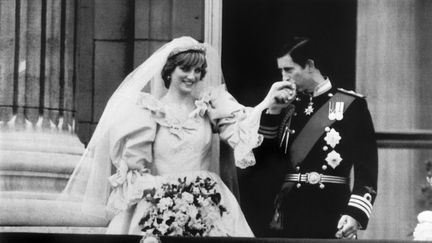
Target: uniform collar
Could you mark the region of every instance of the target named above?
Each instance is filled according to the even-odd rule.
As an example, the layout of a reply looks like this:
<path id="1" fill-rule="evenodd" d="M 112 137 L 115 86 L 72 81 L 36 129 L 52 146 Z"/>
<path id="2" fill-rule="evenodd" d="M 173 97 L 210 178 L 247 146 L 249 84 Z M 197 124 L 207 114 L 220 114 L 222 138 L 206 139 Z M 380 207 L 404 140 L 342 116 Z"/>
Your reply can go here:
<path id="1" fill-rule="evenodd" d="M 332 85 L 328 77 L 326 77 L 324 82 L 318 85 L 315 89 L 313 93 L 313 97 L 316 97 L 328 91 L 332 88 Z"/>

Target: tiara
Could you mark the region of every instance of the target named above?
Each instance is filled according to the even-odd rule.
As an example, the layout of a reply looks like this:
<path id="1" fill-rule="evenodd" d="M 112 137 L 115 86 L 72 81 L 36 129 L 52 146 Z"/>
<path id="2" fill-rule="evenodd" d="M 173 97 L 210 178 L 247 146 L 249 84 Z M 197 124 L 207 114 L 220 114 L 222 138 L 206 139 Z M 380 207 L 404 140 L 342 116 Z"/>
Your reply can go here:
<path id="1" fill-rule="evenodd" d="M 168 57 L 171 57 L 176 55 L 180 53 L 186 52 L 191 50 L 199 52 L 203 52 L 205 55 L 206 50 L 205 46 L 201 44 L 195 44 L 190 46 L 184 47 L 180 47 L 173 49 L 173 50 L 169 55 Z"/>

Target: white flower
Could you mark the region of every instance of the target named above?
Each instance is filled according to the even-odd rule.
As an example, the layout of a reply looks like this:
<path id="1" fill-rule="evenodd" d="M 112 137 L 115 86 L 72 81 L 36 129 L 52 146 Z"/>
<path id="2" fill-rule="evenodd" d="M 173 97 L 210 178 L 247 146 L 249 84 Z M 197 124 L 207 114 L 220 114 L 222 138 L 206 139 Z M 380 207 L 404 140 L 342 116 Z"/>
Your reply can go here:
<path id="1" fill-rule="evenodd" d="M 189 220 L 189 216 L 185 214 L 181 213 L 177 213 L 175 217 L 175 222 L 180 226 L 184 226 L 188 221 Z"/>
<path id="2" fill-rule="evenodd" d="M 177 198 L 173 201 L 175 201 L 175 204 L 174 209 L 178 210 L 182 212 L 186 212 L 189 204 L 183 199 Z"/>
<path id="3" fill-rule="evenodd" d="M 200 195 L 197 199 L 198 203 L 202 205 L 204 201 L 204 198 L 201 196 Z"/>
<path id="4" fill-rule="evenodd" d="M 326 137 L 324 139 L 328 145 L 329 145 L 333 148 L 338 144 L 341 139 L 341 137 L 339 133 L 334 129 L 332 128 L 328 133 L 327 131 Z"/>
<path id="5" fill-rule="evenodd" d="M 186 213 L 192 218 L 196 218 L 196 217 L 198 213 L 198 209 L 194 206 L 190 206 L 190 208 L 189 206 Z"/>
<path id="6" fill-rule="evenodd" d="M 158 225 L 158 229 L 162 234 L 163 235 L 166 233 L 169 228 L 169 226 L 164 223 L 166 222 L 164 222 Z"/>
<path id="7" fill-rule="evenodd" d="M 211 203 L 211 199 L 209 198 L 207 198 L 203 200 L 201 204 L 204 208 L 210 207 Z"/>
<path id="8" fill-rule="evenodd" d="M 172 206 L 173 204 L 173 200 L 170 198 L 161 198 L 158 204 L 157 203 L 157 207 L 161 209 L 162 211 L 168 209 L 168 207 Z"/>
<path id="9" fill-rule="evenodd" d="M 193 194 L 200 194 L 200 189 L 198 187 L 194 187 L 193 190 Z"/>
<path id="10" fill-rule="evenodd" d="M 201 221 L 202 220 L 191 219 L 190 223 L 189 221 L 189 226 L 195 229 L 200 230 L 198 229 L 203 229 L 205 227 Z"/>
<path id="11" fill-rule="evenodd" d="M 181 194 L 183 199 L 187 202 L 189 203 L 193 203 L 194 196 L 191 194 L 187 192 L 184 192 Z"/>
<path id="12" fill-rule="evenodd" d="M 328 154 L 325 160 L 326 160 L 329 165 L 334 169 L 339 165 L 342 160 L 340 154 L 333 150 L 333 151 Z"/>

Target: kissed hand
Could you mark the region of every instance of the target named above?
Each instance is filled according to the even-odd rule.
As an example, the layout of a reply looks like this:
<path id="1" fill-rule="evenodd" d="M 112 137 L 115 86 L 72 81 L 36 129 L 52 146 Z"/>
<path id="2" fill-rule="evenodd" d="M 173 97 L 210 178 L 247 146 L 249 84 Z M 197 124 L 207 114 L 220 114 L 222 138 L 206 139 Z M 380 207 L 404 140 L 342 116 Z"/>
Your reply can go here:
<path id="1" fill-rule="evenodd" d="M 268 101 L 268 106 L 265 108 L 268 108 L 268 113 L 273 114 L 279 114 L 281 110 L 289 105 L 294 99 L 296 95 L 296 87 L 294 82 L 288 81 L 278 81 L 280 82 L 275 82 L 272 86 L 267 96 L 264 101 Z"/>

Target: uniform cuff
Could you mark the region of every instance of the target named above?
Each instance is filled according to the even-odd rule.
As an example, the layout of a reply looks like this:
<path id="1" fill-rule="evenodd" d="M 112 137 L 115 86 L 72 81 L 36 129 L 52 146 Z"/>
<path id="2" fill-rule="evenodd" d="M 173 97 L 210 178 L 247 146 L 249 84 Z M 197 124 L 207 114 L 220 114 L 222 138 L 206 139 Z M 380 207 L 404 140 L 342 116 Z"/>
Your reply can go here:
<path id="1" fill-rule="evenodd" d="M 348 205 L 346 214 L 350 215 L 358 221 L 362 227 L 362 229 L 366 229 L 371 213 L 372 209 L 372 205 L 371 202 L 364 197 L 357 195 L 353 194 L 350 199 Z"/>
<path id="2" fill-rule="evenodd" d="M 276 114 L 278 115 L 271 114 L 267 114 L 263 112 L 261 117 L 259 131 L 257 132 L 261 134 L 267 139 L 273 139 L 277 137 L 278 135 L 279 127 L 281 123 L 283 116 L 282 114 Z"/>

